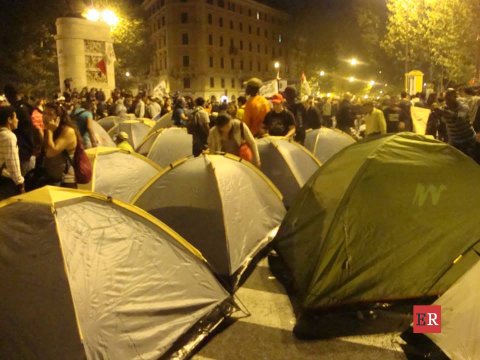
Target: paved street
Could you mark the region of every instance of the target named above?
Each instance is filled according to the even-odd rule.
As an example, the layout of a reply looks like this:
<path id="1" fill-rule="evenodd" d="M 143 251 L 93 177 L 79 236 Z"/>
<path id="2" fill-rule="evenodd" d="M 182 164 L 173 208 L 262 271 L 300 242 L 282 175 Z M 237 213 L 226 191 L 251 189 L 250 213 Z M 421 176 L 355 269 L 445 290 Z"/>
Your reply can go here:
<path id="1" fill-rule="evenodd" d="M 372 359 L 394 360 L 406 359 L 401 347 L 404 342 L 399 336 L 399 332 L 383 333 L 374 335 L 339 337 L 334 339 L 309 341 L 299 340 L 293 335 L 292 330 L 295 324 L 295 317 L 291 303 L 283 287 L 272 274 L 269 270 L 267 260 L 263 259 L 259 263 L 244 285 L 237 291 L 237 296 L 250 312 L 251 316 L 241 318 L 208 342 L 192 359 L 196 360 L 257 359 L 273 360 L 278 359 L 333 359 L 337 360 Z M 382 323 L 382 319 L 368 321 Z"/>

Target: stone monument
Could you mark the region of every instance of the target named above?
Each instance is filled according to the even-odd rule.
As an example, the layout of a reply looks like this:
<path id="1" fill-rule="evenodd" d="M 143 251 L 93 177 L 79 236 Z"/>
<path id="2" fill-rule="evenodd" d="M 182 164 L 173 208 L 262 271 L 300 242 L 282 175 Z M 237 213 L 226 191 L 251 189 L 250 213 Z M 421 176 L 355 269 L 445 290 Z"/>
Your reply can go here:
<path id="1" fill-rule="evenodd" d="M 60 85 L 62 92 L 65 90 L 66 84 L 71 83 L 71 89 L 76 88 L 79 92 L 84 87 L 93 88 L 101 88 L 108 95 L 115 87 L 115 81 L 114 66 L 115 56 L 113 48 L 113 41 L 110 31 L 110 27 L 106 24 L 102 22 L 94 22 L 83 18 L 71 17 L 64 17 L 56 19 L 56 26 L 57 32 L 56 39 L 59 71 Z"/>

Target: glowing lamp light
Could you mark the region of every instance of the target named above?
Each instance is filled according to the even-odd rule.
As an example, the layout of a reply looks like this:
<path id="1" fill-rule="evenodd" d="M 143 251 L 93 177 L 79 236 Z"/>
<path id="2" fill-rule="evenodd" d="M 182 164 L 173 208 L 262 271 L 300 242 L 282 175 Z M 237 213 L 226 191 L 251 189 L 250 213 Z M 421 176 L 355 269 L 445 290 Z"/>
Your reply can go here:
<path id="1" fill-rule="evenodd" d="M 368 95 L 364 95 L 364 99 L 368 99 L 370 97 Z"/>
<path id="2" fill-rule="evenodd" d="M 97 21 L 100 19 L 100 14 L 97 9 L 91 8 L 90 9 L 89 8 L 85 14 L 85 17 L 87 20 L 96 22 Z"/>
<path id="3" fill-rule="evenodd" d="M 278 61 L 274 63 L 274 67 L 275 69 L 279 69 L 280 68 L 280 64 Z"/>
<path id="4" fill-rule="evenodd" d="M 350 63 L 352 66 L 356 66 L 358 64 L 358 60 L 356 58 L 352 58 L 350 61 Z"/>
<path id="5" fill-rule="evenodd" d="M 375 82 L 376 81 L 372 80 L 369 82 L 370 86 L 374 86 L 375 84 Z"/>
<path id="6" fill-rule="evenodd" d="M 126 77 L 130 77 L 130 75 L 131 75 L 129 71 L 128 70 L 125 74 Z"/>
<path id="7" fill-rule="evenodd" d="M 327 93 L 327 97 L 330 98 L 331 97 L 331 93 Z"/>
<path id="8" fill-rule="evenodd" d="M 228 102 L 228 96 L 224 95 L 223 94 L 220 98 L 220 102 L 223 103 Z"/>
<path id="9" fill-rule="evenodd" d="M 348 81 L 352 83 L 353 82 L 355 81 L 355 77 L 352 76 L 348 78 Z"/>
<path id="10" fill-rule="evenodd" d="M 320 75 L 321 77 L 325 76 L 325 72 L 324 71 L 320 71 Z"/>
<path id="11" fill-rule="evenodd" d="M 118 24 L 119 22 L 119 18 L 112 10 L 106 9 L 104 10 L 103 10 L 101 15 L 104 22 L 108 24 L 110 26 L 114 26 Z"/>

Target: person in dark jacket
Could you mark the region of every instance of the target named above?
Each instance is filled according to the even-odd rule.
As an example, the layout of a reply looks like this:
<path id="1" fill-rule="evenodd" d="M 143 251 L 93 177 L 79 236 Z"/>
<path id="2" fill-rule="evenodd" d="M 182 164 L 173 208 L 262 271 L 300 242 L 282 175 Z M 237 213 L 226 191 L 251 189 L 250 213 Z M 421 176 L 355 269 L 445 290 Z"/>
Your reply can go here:
<path id="1" fill-rule="evenodd" d="M 288 86 L 284 91 L 284 96 L 286 101 L 285 106 L 289 112 L 290 111 L 294 116 L 296 132 L 295 133 L 294 140 L 300 144 L 304 144 L 306 133 L 305 123 L 306 119 L 306 109 L 301 103 L 297 103 L 296 100 L 297 93 L 295 88 Z"/>
<path id="2" fill-rule="evenodd" d="M 336 127 L 341 130 L 351 135 L 351 128 L 355 128 L 355 117 L 354 113 L 352 109 L 351 100 L 352 95 L 348 93 L 344 95 L 344 99 L 340 102 L 337 114 L 336 115 Z"/>

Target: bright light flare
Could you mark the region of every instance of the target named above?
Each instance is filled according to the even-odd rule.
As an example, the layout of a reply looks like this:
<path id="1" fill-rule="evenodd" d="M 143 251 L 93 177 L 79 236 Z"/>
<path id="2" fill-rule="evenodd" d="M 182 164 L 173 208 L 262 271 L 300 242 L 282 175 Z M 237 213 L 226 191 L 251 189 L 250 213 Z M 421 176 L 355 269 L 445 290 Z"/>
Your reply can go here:
<path id="1" fill-rule="evenodd" d="M 355 77 L 351 76 L 348 78 L 348 81 L 352 83 L 353 82 L 355 81 Z"/>
<path id="2" fill-rule="evenodd" d="M 358 60 L 356 58 L 352 58 L 350 61 L 350 63 L 353 67 L 354 66 L 358 65 Z"/>
<path id="3" fill-rule="evenodd" d="M 129 71 L 128 70 L 125 74 L 126 77 L 130 77 L 131 75 Z"/>
<path id="4" fill-rule="evenodd" d="M 100 18 L 100 14 L 97 9 L 91 8 L 87 10 L 85 14 L 85 18 L 90 21 L 94 21 L 95 22 L 99 20 Z"/>
<path id="5" fill-rule="evenodd" d="M 108 24 L 110 26 L 116 26 L 119 22 L 119 18 L 112 10 L 106 9 L 104 10 L 103 10 L 101 15 L 104 22 Z"/>
<path id="6" fill-rule="evenodd" d="M 325 76 L 325 71 L 320 71 L 319 75 L 322 77 Z"/>
<path id="7" fill-rule="evenodd" d="M 280 68 L 280 64 L 278 61 L 274 63 L 274 67 L 275 69 L 279 69 Z"/>
<path id="8" fill-rule="evenodd" d="M 375 84 L 375 82 L 376 81 L 372 80 L 369 82 L 370 86 L 374 86 Z"/>

